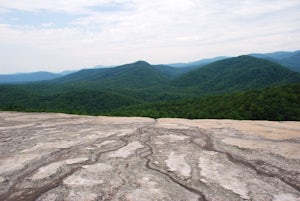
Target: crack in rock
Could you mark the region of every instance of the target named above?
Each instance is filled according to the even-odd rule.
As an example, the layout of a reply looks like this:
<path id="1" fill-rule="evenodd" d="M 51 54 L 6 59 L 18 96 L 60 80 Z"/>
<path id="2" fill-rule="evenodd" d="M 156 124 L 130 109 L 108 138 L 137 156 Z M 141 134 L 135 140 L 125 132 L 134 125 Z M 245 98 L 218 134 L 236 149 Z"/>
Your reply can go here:
<path id="1" fill-rule="evenodd" d="M 198 200 L 202 201 L 217 200 L 231 201 L 240 200 L 300 200 L 300 122 L 235 121 L 231 120 L 197 120 L 175 119 L 161 119 L 117 117 L 95 117 L 61 114 L 4 112 L 0 112 L 0 180 L 0 200 L 7 201 L 14 201 L 85 200 Z"/>

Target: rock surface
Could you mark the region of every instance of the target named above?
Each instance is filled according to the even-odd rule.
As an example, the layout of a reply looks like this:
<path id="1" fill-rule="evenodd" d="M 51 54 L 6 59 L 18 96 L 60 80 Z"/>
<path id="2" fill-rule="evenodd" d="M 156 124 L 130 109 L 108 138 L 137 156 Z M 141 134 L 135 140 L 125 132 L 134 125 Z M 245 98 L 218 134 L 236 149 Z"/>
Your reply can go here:
<path id="1" fill-rule="evenodd" d="M 231 200 L 259 200 L 292 201 L 300 200 L 300 122 L 237 121 L 229 120 L 201 120 L 134 118 L 77 116 L 78 115 L 37 113 L 0 112 L 0 200 L 7 201 L 23 200 L 54 201 L 67 200 L 71 201 L 108 200 L 204 200 Z"/>

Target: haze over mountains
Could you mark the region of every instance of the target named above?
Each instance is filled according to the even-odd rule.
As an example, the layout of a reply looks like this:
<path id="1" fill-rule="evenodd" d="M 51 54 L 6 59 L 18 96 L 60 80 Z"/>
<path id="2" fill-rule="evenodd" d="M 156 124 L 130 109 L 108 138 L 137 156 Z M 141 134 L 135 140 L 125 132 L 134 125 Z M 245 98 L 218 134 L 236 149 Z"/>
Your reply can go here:
<path id="1" fill-rule="evenodd" d="M 0 75 L 0 83 L 17 83 L 30 82 L 46 80 L 50 80 L 61 76 L 61 75 L 48 72 L 47 72 L 39 71 L 41 72 L 25 73 L 10 74 L 4 75 Z"/>
<path id="2" fill-rule="evenodd" d="M 187 66 L 175 67 L 164 65 L 152 65 L 144 61 L 140 61 L 111 68 L 102 68 L 86 69 L 45 81 L 20 84 L 0 85 L 0 110 L 39 111 L 74 113 L 79 114 L 137 116 L 201 118 L 225 118 L 248 119 L 293 120 L 300 120 L 300 106 L 299 99 L 300 73 L 292 70 L 288 67 L 279 64 L 279 61 L 290 61 L 294 58 L 298 58 L 299 51 L 292 53 L 285 53 L 281 52 L 264 55 L 248 56 L 241 56 L 230 58 L 223 58 L 208 60 Z M 296 64 L 292 69 L 298 69 Z"/>
<path id="3" fill-rule="evenodd" d="M 32 82 L 37 81 L 50 80 L 55 78 L 62 77 L 69 74 L 77 72 L 77 70 L 72 70 L 70 71 L 64 71 L 60 73 L 55 73 L 42 71 L 38 72 L 27 73 L 5 74 L 0 74 L 0 83 L 13 83 Z M 300 65 L 299 67 L 300 59 L 300 50 L 292 52 L 284 52 L 284 51 L 269 53 L 262 54 L 254 53 L 249 55 L 254 57 L 266 59 L 282 65 L 288 68 L 293 71 L 300 72 Z M 167 66 L 177 68 L 184 68 L 176 71 L 183 72 L 187 72 L 193 69 L 196 69 L 206 65 L 217 61 L 226 59 L 231 57 L 220 56 L 214 58 L 204 59 L 192 62 L 185 63 L 181 63 L 165 64 Z M 106 67 L 106 66 L 99 65 L 91 69 L 107 68 L 111 68 L 115 66 Z M 177 70 L 172 70 L 175 71 Z"/>
<path id="4" fill-rule="evenodd" d="M 262 58 L 273 61 L 282 65 L 285 66 L 291 70 L 295 71 L 300 72 L 300 64 L 299 66 L 300 60 L 300 50 L 292 52 L 286 52 L 282 51 L 278 52 L 263 54 L 250 54 L 250 55 L 255 57 Z"/>

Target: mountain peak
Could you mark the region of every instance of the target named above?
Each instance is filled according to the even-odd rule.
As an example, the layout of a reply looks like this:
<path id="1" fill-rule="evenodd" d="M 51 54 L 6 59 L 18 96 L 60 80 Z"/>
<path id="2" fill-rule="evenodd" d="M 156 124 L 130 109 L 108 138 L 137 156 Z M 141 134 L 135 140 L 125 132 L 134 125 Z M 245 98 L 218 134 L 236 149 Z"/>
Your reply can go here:
<path id="1" fill-rule="evenodd" d="M 250 55 L 241 55 L 239 56 L 230 58 L 228 59 L 235 60 L 242 60 L 240 59 L 244 60 L 248 60 L 247 61 L 250 59 L 251 60 L 256 60 L 257 58 Z"/>
<path id="2" fill-rule="evenodd" d="M 251 56 L 245 55 L 226 59 L 209 64 L 203 67 L 189 72 L 180 77 L 172 82 L 178 86 L 189 87 L 195 86 L 202 92 L 207 93 L 207 89 L 213 89 L 214 92 L 226 92 L 234 90 L 243 90 L 253 88 L 260 88 L 269 86 L 277 84 L 286 83 L 299 82 L 300 76 L 294 72 L 289 70 L 278 64 L 264 59 L 259 59 Z"/>
<path id="3" fill-rule="evenodd" d="M 139 65 L 152 65 L 147 62 L 143 60 L 139 60 L 135 62 L 132 64 Z"/>

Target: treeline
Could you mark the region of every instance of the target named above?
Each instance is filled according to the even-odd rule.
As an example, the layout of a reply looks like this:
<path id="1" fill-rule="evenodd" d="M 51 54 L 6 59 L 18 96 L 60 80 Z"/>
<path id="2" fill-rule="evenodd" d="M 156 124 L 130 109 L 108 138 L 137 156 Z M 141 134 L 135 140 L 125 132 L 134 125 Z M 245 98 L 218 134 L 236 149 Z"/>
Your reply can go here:
<path id="1" fill-rule="evenodd" d="M 0 110 L 40 112 L 57 112 L 77 114 L 119 116 L 141 116 L 157 118 L 170 117 L 196 119 L 241 119 L 264 120 L 300 120 L 300 84 L 291 84 L 291 85 L 272 87 L 259 90 L 252 90 L 243 92 L 193 98 L 187 98 L 171 100 L 172 93 L 164 94 L 165 98 L 161 97 L 162 101 L 156 102 L 152 102 L 147 101 L 147 93 L 150 97 L 156 93 L 151 94 L 148 90 L 142 97 L 127 96 L 120 93 L 109 91 L 99 91 L 83 89 L 79 90 L 74 90 L 51 95 L 39 95 L 23 87 L 17 86 L 0 86 Z"/>
<path id="2" fill-rule="evenodd" d="M 117 108 L 123 106 L 127 106 L 137 104 L 142 102 L 137 100 L 117 93 L 100 91 L 90 90 L 74 90 L 60 93 L 52 95 L 43 96 L 31 93 L 23 88 L 16 86 L 2 86 L 0 89 L 0 110 L 17 111 L 40 112 L 56 112 L 78 114 L 95 115 L 99 115 Z"/>
<path id="3" fill-rule="evenodd" d="M 231 94 L 227 94 L 214 96 L 210 96 L 199 98 L 193 98 L 176 101 L 160 102 L 147 104 L 143 104 L 121 108 L 105 114 L 107 115 L 122 116 L 141 116 L 157 118 L 167 117 L 178 118 L 201 119 L 239 119 L 262 120 L 275 120 L 279 121 L 286 120 L 300 120 L 300 84 L 294 84 L 292 85 L 273 87 L 260 90 L 255 90 Z"/>

